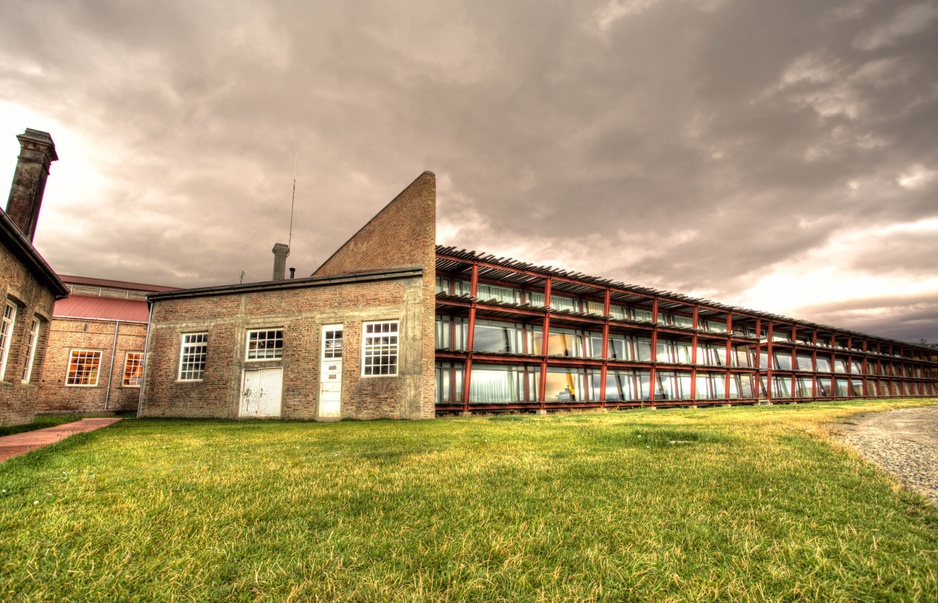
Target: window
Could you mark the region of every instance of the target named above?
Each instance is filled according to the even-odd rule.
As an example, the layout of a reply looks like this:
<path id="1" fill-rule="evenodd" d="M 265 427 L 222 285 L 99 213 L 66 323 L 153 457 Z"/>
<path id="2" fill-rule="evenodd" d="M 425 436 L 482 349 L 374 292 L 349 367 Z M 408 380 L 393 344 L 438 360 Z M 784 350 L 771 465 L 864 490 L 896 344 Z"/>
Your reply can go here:
<path id="1" fill-rule="evenodd" d="M 140 387 L 142 382 L 144 355 L 142 352 L 127 352 L 125 356 L 125 361 L 122 386 L 127 387 Z"/>
<path id="2" fill-rule="evenodd" d="M 37 319 L 33 319 L 30 329 L 26 358 L 22 378 L 23 383 L 29 383 L 31 380 L 31 375 L 36 354 L 40 328 L 40 324 Z"/>
<path id="3" fill-rule="evenodd" d="M 327 360 L 336 360 L 342 358 L 343 338 L 343 330 L 341 325 L 330 327 L 324 328 L 324 337 L 323 358 Z"/>
<path id="4" fill-rule="evenodd" d="M 66 383 L 67 386 L 97 386 L 102 351 L 76 350 L 71 350 Z"/>
<path id="5" fill-rule="evenodd" d="M 207 343 L 207 333 L 196 333 L 194 334 L 183 334 L 182 339 L 180 356 L 179 375 L 179 381 L 199 381 L 203 380 L 206 361 Z"/>
<path id="6" fill-rule="evenodd" d="M 16 314 L 16 306 L 7 300 L 4 310 L 2 321 L 0 324 L 0 380 L 4 380 L 13 334 L 13 330 Z"/>
<path id="7" fill-rule="evenodd" d="M 247 332 L 247 349 L 246 360 L 269 360 L 282 358 L 283 346 L 283 329 L 276 330 L 252 330 Z"/>
<path id="8" fill-rule="evenodd" d="M 397 375 L 398 369 L 398 342 L 399 322 L 395 321 L 364 323 L 364 333 L 362 342 L 363 348 L 363 376 Z"/>

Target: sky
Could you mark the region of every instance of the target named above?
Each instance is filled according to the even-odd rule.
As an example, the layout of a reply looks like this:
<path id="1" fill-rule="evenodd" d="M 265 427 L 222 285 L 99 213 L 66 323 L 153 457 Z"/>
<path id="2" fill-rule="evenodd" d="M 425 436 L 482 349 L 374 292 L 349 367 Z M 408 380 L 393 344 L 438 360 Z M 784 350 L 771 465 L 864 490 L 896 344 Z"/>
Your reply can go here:
<path id="1" fill-rule="evenodd" d="M 0 3 L 0 173 L 11 179 L 19 148 L 16 136 L 29 127 L 51 133 L 60 159 L 52 167 L 34 244 L 58 273 L 185 287 L 269 280 L 274 242 L 291 242 L 289 264 L 306 276 L 425 169 L 437 174 L 438 242 L 911 342 L 938 342 L 938 0 L 575 0 L 475 0 L 150 2 L 40 1 Z"/>

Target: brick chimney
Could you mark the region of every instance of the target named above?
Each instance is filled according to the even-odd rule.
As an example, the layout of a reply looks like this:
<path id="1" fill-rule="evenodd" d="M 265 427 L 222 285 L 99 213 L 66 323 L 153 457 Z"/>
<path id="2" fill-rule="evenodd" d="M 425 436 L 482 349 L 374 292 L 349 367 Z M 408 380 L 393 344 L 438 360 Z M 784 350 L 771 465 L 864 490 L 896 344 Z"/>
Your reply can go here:
<path id="1" fill-rule="evenodd" d="M 53 141 L 48 133 L 27 128 L 25 133 L 17 136 L 21 147 L 6 209 L 7 214 L 31 242 L 34 237 L 45 186 L 51 162 L 58 160 Z"/>
<path id="2" fill-rule="evenodd" d="M 274 260 L 273 275 L 272 280 L 276 281 L 285 279 L 286 259 L 290 252 L 289 246 L 281 243 L 276 243 L 272 250 L 275 257 Z"/>

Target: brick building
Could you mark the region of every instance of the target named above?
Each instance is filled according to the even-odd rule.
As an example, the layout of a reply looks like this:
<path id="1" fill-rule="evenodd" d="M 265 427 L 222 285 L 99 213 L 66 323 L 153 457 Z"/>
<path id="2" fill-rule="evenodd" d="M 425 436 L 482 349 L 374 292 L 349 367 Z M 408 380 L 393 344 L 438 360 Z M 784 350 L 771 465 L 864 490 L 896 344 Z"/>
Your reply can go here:
<path id="1" fill-rule="evenodd" d="M 286 246 L 276 245 L 273 280 L 267 282 L 175 291 L 149 295 L 152 310 L 140 416 L 326 419 L 433 418 L 434 358 L 433 340 L 435 295 L 433 284 L 435 225 L 435 177 L 429 172 L 422 174 L 308 278 L 284 279 Z"/>
<path id="2" fill-rule="evenodd" d="M 552 409 L 771 403 L 868 397 L 933 397 L 938 395 L 938 350 L 700 299 L 435 244 L 435 179 L 425 172 L 308 278 L 164 293 L 149 296 L 153 309 L 141 415 L 180 416 L 319 418 L 427 418 L 443 413 L 514 410 L 545 412 Z M 277 245 L 274 278 L 282 278 L 286 247 Z M 384 373 L 372 372 L 386 363 L 393 368 Z"/>
<path id="3" fill-rule="evenodd" d="M 176 288 L 87 277 L 60 275 L 71 296 L 55 303 L 36 409 L 39 413 L 77 413 L 136 412 L 139 403 L 149 312 L 146 296 L 151 293 L 172 291 Z"/>
<path id="4" fill-rule="evenodd" d="M 27 129 L 24 134 L 17 136 L 21 146 L 6 211 L 0 211 L 0 354 L 0 425 L 32 422 L 38 395 L 38 378 L 42 370 L 54 302 L 69 295 L 64 284 L 32 245 L 45 185 L 51 162 L 57 160 L 55 145 L 48 133 Z"/>

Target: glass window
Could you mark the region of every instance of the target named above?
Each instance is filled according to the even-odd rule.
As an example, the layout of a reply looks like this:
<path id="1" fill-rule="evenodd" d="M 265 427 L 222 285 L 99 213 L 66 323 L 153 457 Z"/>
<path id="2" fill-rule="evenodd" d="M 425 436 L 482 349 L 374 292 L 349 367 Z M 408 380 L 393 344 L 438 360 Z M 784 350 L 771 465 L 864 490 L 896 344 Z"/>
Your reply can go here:
<path id="1" fill-rule="evenodd" d="M 102 352 L 100 351 L 78 350 L 71 350 L 70 355 L 66 384 L 67 386 L 96 386 L 97 384 Z"/>
<path id="2" fill-rule="evenodd" d="M 834 373 L 847 373 L 847 365 L 846 358 L 840 356 L 836 356 L 834 362 Z"/>
<path id="3" fill-rule="evenodd" d="M 799 352 L 796 354 L 797 370 L 802 371 L 811 371 L 813 366 L 812 357 L 810 353 L 803 353 Z"/>
<path id="4" fill-rule="evenodd" d="M 636 309 L 634 311 L 634 320 L 641 322 L 652 322 L 652 313 L 650 310 Z"/>
<path id="5" fill-rule="evenodd" d="M 602 333 L 592 332 L 586 332 L 585 334 L 587 346 L 587 357 L 596 358 L 602 358 L 602 341 L 603 343 Z M 610 348 L 611 350 L 611 343 Z"/>
<path id="6" fill-rule="evenodd" d="M 183 334 L 182 339 L 180 356 L 179 381 L 198 381 L 203 380 L 206 361 L 207 345 L 207 333 L 196 333 L 194 334 Z"/>
<path id="7" fill-rule="evenodd" d="M 605 315 L 604 308 L 604 302 L 601 302 L 589 300 L 586 302 L 587 312 L 590 314 L 601 316 Z"/>
<path id="8" fill-rule="evenodd" d="M 790 351 L 781 350 L 773 352 L 775 367 L 776 369 L 781 370 L 788 371 L 792 370 L 792 355 Z"/>
<path id="9" fill-rule="evenodd" d="M 577 299 L 559 295 L 551 295 L 551 308 L 560 311 L 568 311 L 575 312 L 579 311 L 579 304 Z"/>
<path id="10" fill-rule="evenodd" d="M 283 346 L 283 329 L 272 329 L 270 330 L 251 330 L 247 332 L 247 360 L 265 360 L 278 359 L 282 358 Z"/>
<path id="11" fill-rule="evenodd" d="M 497 353 L 510 353 L 519 354 L 523 352 L 521 346 L 523 330 L 521 324 L 484 320 L 476 320 L 473 343 L 474 351 Z"/>
<path id="12" fill-rule="evenodd" d="M 363 352 L 362 350 L 363 376 L 395 376 L 398 372 L 398 347 L 399 321 L 369 322 L 363 323 L 364 332 L 362 340 Z"/>
<path id="13" fill-rule="evenodd" d="M 341 359 L 343 355 L 343 332 L 344 330 L 342 325 L 335 325 L 333 326 L 324 326 L 323 333 L 323 358 L 326 360 L 334 360 Z"/>
<path id="14" fill-rule="evenodd" d="M 525 292 L 525 299 L 527 303 L 533 306 L 545 306 L 545 293 L 532 292 L 528 291 L 529 292 Z"/>
<path id="15" fill-rule="evenodd" d="M 686 328 L 693 328 L 693 319 L 691 316 L 687 316 L 678 314 L 672 314 L 672 324 L 679 327 Z"/>
<path id="16" fill-rule="evenodd" d="M 817 357 L 817 372 L 830 372 L 830 361 L 828 357 L 819 355 Z"/>
<path id="17" fill-rule="evenodd" d="M 17 309 L 15 305 L 11 302 L 7 301 L 5 305 L 2 320 L 0 320 L 0 380 L 4 379 L 10 351 L 13 334 L 13 330 Z"/>
<path id="18" fill-rule="evenodd" d="M 40 323 L 37 319 L 33 319 L 31 324 L 28 343 L 26 358 L 23 371 L 22 380 L 25 384 L 31 382 L 31 376 L 38 346 L 38 341 L 40 329 Z"/>
<path id="19" fill-rule="evenodd" d="M 437 362 L 435 366 L 436 374 L 436 404 L 445 404 L 457 402 L 461 402 L 463 384 L 464 364 Z"/>
<path id="20" fill-rule="evenodd" d="M 548 367 L 545 389 L 545 402 L 577 402 L 584 400 L 584 373 L 578 369 L 567 367 Z"/>
<path id="21" fill-rule="evenodd" d="M 495 285 L 479 283 L 477 286 L 477 299 L 482 300 L 493 300 L 504 303 L 518 304 L 521 300 L 521 290 Z"/>
<path id="22" fill-rule="evenodd" d="M 436 293 L 450 294 L 450 290 L 451 282 L 449 278 L 437 276 L 435 280 L 436 282 Z"/>
<path id="23" fill-rule="evenodd" d="M 143 362 L 144 356 L 143 352 L 126 352 L 125 359 L 123 377 L 122 383 L 124 387 L 140 387 L 142 382 L 143 374 Z"/>
<path id="24" fill-rule="evenodd" d="M 640 338 L 635 338 L 635 342 L 637 354 L 637 360 L 650 362 L 652 359 L 652 355 L 651 338 Z"/>
<path id="25" fill-rule="evenodd" d="M 812 397 L 812 378 L 800 376 L 796 378 L 795 385 L 795 397 L 804 398 Z"/>
<path id="26" fill-rule="evenodd" d="M 471 403 L 505 404 L 537 400 L 536 386 L 539 370 L 520 366 L 509 366 L 474 364 L 471 370 L 471 376 L 469 398 Z"/>
<path id="27" fill-rule="evenodd" d="M 619 320 L 625 320 L 629 319 L 629 309 L 623 306 L 612 304 L 610 306 L 610 314 L 612 318 Z"/>

